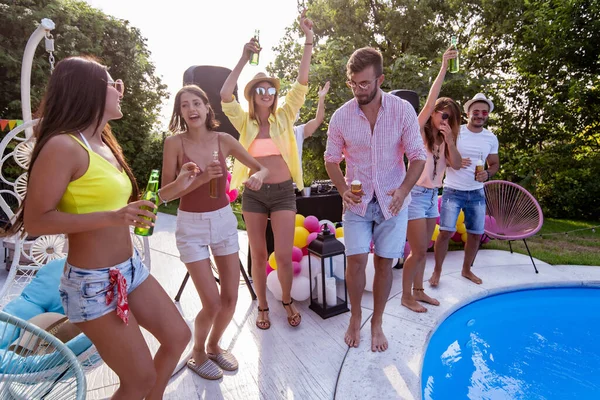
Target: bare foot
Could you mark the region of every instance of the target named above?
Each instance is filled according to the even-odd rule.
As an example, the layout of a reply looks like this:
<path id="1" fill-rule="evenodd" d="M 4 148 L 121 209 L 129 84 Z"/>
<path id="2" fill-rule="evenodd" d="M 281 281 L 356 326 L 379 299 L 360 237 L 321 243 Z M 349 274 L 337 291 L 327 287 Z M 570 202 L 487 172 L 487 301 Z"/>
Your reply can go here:
<path id="1" fill-rule="evenodd" d="M 387 339 L 384 334 L 382 329 L 381 324 L 372 324 L 371 328 L 372 338 L 372 343 L 371 350 L 374 352 L 382 352 L 388 350 L 388 343 Z"/>
<path id="2" fill-rule="evenodd" d="M 358 348 L 360 341 L 360 331 L 361 317 L 352 315 L 350 319 L 349 326 L 346 332 L 344 340 L 349 347 L 353 347 Z"/>
<path id="3" fill-rule="evenodd" d="M 477 284 L 482 284 L 482 280 L 470 271 L 471 270 L 465 271 L 463 269 L 462 274 L 462 276 L 468 279 Z"/>
<path id="4" fill-rule="evenodd" d="M 431 277 L 430 276 L 429 282 L 432 287 L 434 287 L 438 286 L 440 278 L 441 273 L 440 271 L 436 271 L 434 270 Z"/>
<path id="5" fill-rule="evenodd" d="M 406 298 L 402 295 L 401 304 L 406 307 L 412 311 L 419 313 L 423 313 L 427 311 L 427 309 L 416 301 L 414 296 L 413 298 L 412 296 Z"/>
<path id="6" fill-rule="evenodd" d="M 434 298 L 432 298 L 425 293 L 423 289 L 419 290 L 415 289 L 413 289 L 413 298 L 417 301 L 419 301 L 427 303 L 435 306 L 439 306 L 440 304 L 438 300 Z"/>

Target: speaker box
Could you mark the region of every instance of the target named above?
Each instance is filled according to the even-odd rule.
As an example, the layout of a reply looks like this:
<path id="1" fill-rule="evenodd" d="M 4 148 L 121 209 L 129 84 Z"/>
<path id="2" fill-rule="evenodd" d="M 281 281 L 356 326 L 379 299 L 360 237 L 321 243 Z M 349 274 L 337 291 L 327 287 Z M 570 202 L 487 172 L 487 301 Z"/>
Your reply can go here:
<path id="1" fill-rule="evenodd" d="M 417 93 L 415 91 L 402 89 L 396 89 L 398 90 L 393 90 L 389 93 L 391 94 L 401 98 L 407 101 L 412 105 L 418 115 L 419 112 L 418 110 L 419 108 L 419 97 Z"/>
<path id="2" fill-rule="evenodd" d="M 215 113 L 216 118 L 220 123 L 218 130 L 229 134 L 233 136 L 238 140 L 239 134 L 222 111 L 221 104 L 220 91 L 231 70 L 227 68 L 215 66 L 193 66 L 184 71 L 183 84 L 195 84 L 205 91 L 208 97 L 209 102 Z M 234 96 L 238 100 L 237 89 L 237 84 L 234 89 Z"/>

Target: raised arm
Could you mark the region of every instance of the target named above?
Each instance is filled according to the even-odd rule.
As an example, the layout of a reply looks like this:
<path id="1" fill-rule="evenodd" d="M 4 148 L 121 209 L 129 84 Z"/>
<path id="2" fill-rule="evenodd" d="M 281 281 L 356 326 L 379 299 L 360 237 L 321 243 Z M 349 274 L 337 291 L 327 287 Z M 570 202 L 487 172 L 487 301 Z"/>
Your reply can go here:
<path id="1" fill-rule="evenodd" d="M 308 81 L 310 64 L 312 55 L 314 35 L 312 28 L 313 28 L 313 22 L 306 17 L 306 9 L 304 9 L 300 17 L 300 26 L 305 36 L 304 50 L 299 68 L 297 80 L 300 84 L 307 85 Z"/>
<path id="2" fill-rule="evenodd" d="M 448 64 L 448 60 L 451 59 L 456 58 L 458 52 L 449 48 L 443 55 L 441 68 L 429 92 L 427 100 L 423 108 L 419 114 L 418 119 L 420 128 L 422 129 L 434 110 L 435 103 L 439 96 L 447 70 Z"/>
<path id="3" fill-rule="evenodd" d="M 304 128 L 304 135 L 303 135 L 305 139 L 312 136 L 319 126 L 323 123 L 325 115 L 325 97 L 330 87 L 330 83 L 328 80 L 323 87 L 319 88 L 318 95 L 318 103 L 317 110 L 315 118 L 307 122 Z"/>
<path id="4" fill-rule="evenodd" d="M 249 42 L 244 45 L 243 52 L 237 64 L 227 78 L 223 85 L 220 92 L 221 100 L 222 102 L 227 103 L 231 102 L 233 99 L 233 93 L 239 77 L 243 69 L 248 62 L 250 58 L 250 53 L 259 53 L 261 49 L 257 44 L 256 39 L 252 38 Z"/>
<path id="5" fill-rule="evenodd" d="M 96 230 L 113 226 L 128 226 L 147 227 L 147 221 L 141 218 L 142 215 L 155 220 L 155 215 L 151 212 L 140 209 L 141 206 L 156 207 L 153 203 L 146 201 L 135 201 L 118 210 L 83 214 L 73 214 L 62 212 L 57 210 L 58 205 L 69 183 L 84 174 L 89 164 L 88 156 L 76 142 L 66 135 L 58 135 L 47 142 L 41 151 L 30 173 L 28 185 L 28 193 L 24 210 L 24 229 L 30 234 L 36 236 L 50 234 L 70 234 Z"/>

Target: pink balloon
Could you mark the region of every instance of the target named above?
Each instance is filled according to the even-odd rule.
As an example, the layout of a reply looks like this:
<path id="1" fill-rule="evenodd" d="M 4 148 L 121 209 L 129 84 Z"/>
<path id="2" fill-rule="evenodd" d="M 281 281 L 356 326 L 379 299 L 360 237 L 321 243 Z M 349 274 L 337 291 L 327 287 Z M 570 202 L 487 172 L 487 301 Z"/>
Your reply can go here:
<path id="1" fill-rule="evenodd" d="M 303 256 L 309 255 L 308 254 L 308 247 L 306 246 L 301 249 Z"/>
<path id="2" fill-rule="evenodd" d="M 484 234 L 482 237 L 482 242 L 480 243 L 484 244 L 488 244 L 486 243 L 490 242 L 491 238 L 488 236 Z"/>
<path id="3" fill-rule="evenodd" d="M 227 175 L 227 182 L 230 182 L 232 178 L 232 175 L 228 170 Z"/>
<path id="4" fill-rule="evenodd" d="M 310 233 L 315 232 L 320 232 L 319 220 L 314 216 L 309 216 L 305 218 L 304 222 L 304 226 Z"/>
<path id="5" fill-rule="evenodd" d="M 485 229 L 492 232 L 497 231 L 497 227 L 495 218 L 491 216 L 487 215 L 485 217 Z"/>
<path id="6" fill-rule="evenodd" d="M 293 275 L 296 276 L 300 275 L 301 271 L 301 264 L 298 262 L 294 261 L 292 262 L 293 270 Z"/>
<path id="7" fill-rule="evenodd" d="M 268 263 L 267 261 L 266 268 L 266 273 L 267 277 L 273 270 L 274 272 L 274 270 Z"/>
<path id="8" fill-rule="evenodd" d="M 228 193 L 230 192 L 230 180 L 227 180 L 226 183 L 225 192 Z"/>
<path id="9" fill-rule="evenodd" d="M 238 190 L 236 189 L 234 189 L 229 192 L 228 193 L 229 198 L 230 202 L 232 202 L 236 200 L 238 196 Z"/>
<path id="10" fill-rule="evenodd" d="M 439 196 L 438 197 L 438 211 L 441 211 L 441 207 L 442 197 L 441 195 Z"/>
<path id="11" fill-rule="evenodd" d="M 370 252 L 373 253 L 374 251 L 374 243 L 375 242 L 371 241 L 370 246 Z"/>
<path id="12" fill-rule="evenodd" d="M 300 248 L 294 246 L 292 252 L 292 261 L 295 262 L 299 262 L 301 261 L 303 256 L 302 251 Z"/>
<path id="13" fill-rule="evenodd" d="M 405 242 L 404 251 L 404 259 L 406 259 L 410 253 L 410 245 L 408 241 Z"/>
<path id="14" fill-rule="evenodd" d="M 440 225 L 440 220 L 441 222 L 440 217 L 439 215 L 436 220 L 436 224 L 439 225 Z"/>
<path id="15" fill-rule="evenodd" d="M 430 241 L 428 247 L 428 249 L 433 247 L 435 242 L 434 241 Z"/>
<path id="16" fill-rule="evenodd" d="M 318 234 L 317 232 L 313 232 L 309 234 L 307 240 L 307 246 L 314 240 L 317 238 Z"/>
<path id="17" fill-rule="evenodd" d="M 451 238 L 451 240 L 452 240 L 457 243 L 461 243 L 462 241 L 462 237 L 460 233 L 459 232 L 455 232 Z"/>

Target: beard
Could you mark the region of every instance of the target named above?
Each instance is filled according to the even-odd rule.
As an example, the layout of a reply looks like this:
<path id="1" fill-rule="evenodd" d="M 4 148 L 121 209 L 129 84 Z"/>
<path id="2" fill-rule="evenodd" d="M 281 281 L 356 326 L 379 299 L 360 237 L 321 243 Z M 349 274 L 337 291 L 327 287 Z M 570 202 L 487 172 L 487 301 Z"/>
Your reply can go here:
<path id="1" fill-rule="evenodd" d="M 488 118 L 487 117 L 485 118 L 477 119 L 472 117 L 470 121 L 471 125 L 478 128 L 481 127 L 483 127 L 486 123 Z"/>
<path id="2" fill-rule="evenodd" d="M 379 89 L 376 85 L 372 92 L 367 95 L 362 95 L 359 97 L 355 95 L 355 97 L 359 105 L 366 105 L 373 101 Z"/>

